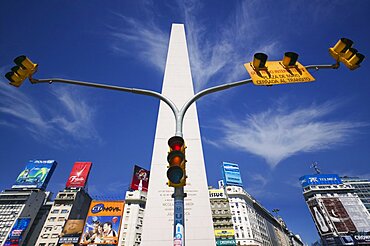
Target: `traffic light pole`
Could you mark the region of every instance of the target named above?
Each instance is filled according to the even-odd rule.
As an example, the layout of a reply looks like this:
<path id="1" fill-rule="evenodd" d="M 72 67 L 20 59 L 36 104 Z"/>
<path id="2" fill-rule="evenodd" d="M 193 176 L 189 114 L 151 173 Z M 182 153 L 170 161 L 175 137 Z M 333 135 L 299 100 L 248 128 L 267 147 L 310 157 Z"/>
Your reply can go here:
<path id="1" fill-rule="evenodd" d="M 143 95 L 154 97 L 160 99 L 170 107 L 174 115 L 176 123 L 176 129 L 175 136 L 183 137 L 183 122 L 185 114 L 191 105 L 196 101 L 206 95 L 242 85 L 252 82 L 252 79 L 243 80 L 220 85 L 205 89 L 197 93 L 184 104 L 180 110 L 177 107 L 169 98 L 155 91 L 133 88 L 124 87 L 102 84 L 57 78 L 43 79 L 37 79 L 30 77 L 29 79 L 32 84 L 47 83 L 51 84 L 54 83 L 60 83 L 78 85 L 126 92 Z M 185 225 L 184 202 L 186 195 L 184 191 L 184 187 L 175 187 L 172 197 L 174 200 L 174 225 L 173 229 L 174 241 L 174 245 L 178 245 L 185 246 Z M 317 70 L 322 69 L 336 69 L 340 66 L 338 62 L 336 64 L 330 65 L 315 65 L 305 66 L 306 69 L 313 69 Z"/>

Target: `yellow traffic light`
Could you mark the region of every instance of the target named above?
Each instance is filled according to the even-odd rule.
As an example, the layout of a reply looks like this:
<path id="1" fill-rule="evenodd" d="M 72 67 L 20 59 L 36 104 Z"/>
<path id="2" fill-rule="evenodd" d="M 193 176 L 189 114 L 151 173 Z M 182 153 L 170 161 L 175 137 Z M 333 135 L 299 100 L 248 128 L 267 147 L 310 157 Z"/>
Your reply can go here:
<path id="1" fill-rule="evenodd" d="M 353 70 L 359 67 L 361 62 L 364 60 L 365 56 L 362 54 L 358 53 L 357 49 L 352 48 L 353 42 L 352 40 L 345 38 L 341 38 L 336 44 L 333 48 L 329 48 L 329 52 L 334 59 L 339 62 L 341 62 L 351 70 Z"/>
<path id="2" fill-rule="evenodd" d="M 36 71 L 38 65 L 34 63 L 29 59 L 25 56 L 23 55 L 14 59 L 14 63 L 18 66 L 14 66 L 5 76 L 10 82 L 10 84 L 16 87 L 19 87 L 24 81 L 26 79 L 33 75 Z"/>
<path id="3" fill-rule="evenodd" d="M 168 183 L 167 181 L 168 186 L 173 187 L 182 187 L 186 185 L 186 167 L 185 150 L 186 146 L 185 146 L 183 138 L 178 136 L 173 136 L 175 137 L 171 137 L 168 141 L 168 144 L 170 148 L 167 158 L 167 160 L 169 164 L 167 172 Z"/>
<path id="4" fill-rule="evenodd" d="M 286 67 L 295 67 L 298 59 L 298 54 L 294 52 L 286 52 L 284 55 L 282 62 L 283 66 Z"/>
<path id="5" fill-rule="evenodd" d="M 260 70 L 267 69 L 266 67 L 266 63 L 268 56 L 266 54 L 262 53 L 256 53 L 255 55 L 254 53 L 254 58 L 252 64 L 253 68 L 256 70 Z"/>

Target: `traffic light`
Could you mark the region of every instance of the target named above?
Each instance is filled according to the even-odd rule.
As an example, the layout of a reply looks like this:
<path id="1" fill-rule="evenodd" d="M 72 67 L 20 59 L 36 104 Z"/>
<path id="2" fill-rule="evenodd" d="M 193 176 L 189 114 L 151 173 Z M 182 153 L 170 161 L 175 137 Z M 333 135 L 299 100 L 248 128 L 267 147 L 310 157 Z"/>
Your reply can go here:
<path id="1" fill-rule="evenodd" d="M 359 67 L 361 62 L 363 61 L 365 57 L 364 55 L 359 53 L 356 49 L 352 48 L 353 42 L 352 40 L 345 38 L 341 38 L 336 44 L 334 47 L 330 48 L 329 47 L 329 51 L 332 56 L 336 61 L 344 63 L 350 70 L 353 70 Z"/>
<path id="2" fill-rule="evenodd" d="M 268 56 L 266 54 L 262 53 L 256 53 L 255 55 L 254 53 L 254 58 L 252 64 L 254 69 L 257 70 L 267 70 L 266 63 Z"/>
<path id="3" fill-rule="evenodd" d="M 15 66 L 11 68 L 11 72 L 6 73 L 5 77 L 9 80 L 11 85 L 18 87 L 23 83 L 23 81 L 31 76 L 36 72 L 37 68 L 38 65 L 34 63 L 28 58 L 26 56 L 22 55 L 14 59 L 14 63 L 18 66 Z"/>
<path id="4" fill-rule="evenodd" d="M 168 142 L 170 149 L 168 153 L 167 160 L 169 164 L 167 172 L 168 184 L 167 182 L 168 186 L 173 187 L 182 187 L 186 185 L 186 169 L 185 148 L 186 148 L 183 137 L 175 136 L 169 139 Z"/>
<path id="5" fill-rule="evenodd" d="M 284 55 L 282 62 L 283 66 L 287 68 L 292 67 L 296 67 L 296 65 L 298 58 L 298 54 L 294 52 L 286 52 Z"/>

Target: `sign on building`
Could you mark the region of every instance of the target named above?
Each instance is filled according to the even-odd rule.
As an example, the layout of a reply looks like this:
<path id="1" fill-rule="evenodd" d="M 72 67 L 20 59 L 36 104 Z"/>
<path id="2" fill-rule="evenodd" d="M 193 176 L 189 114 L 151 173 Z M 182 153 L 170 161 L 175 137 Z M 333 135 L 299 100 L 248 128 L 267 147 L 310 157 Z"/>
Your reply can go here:
<path id="1" fill-rule="evenodd" d="M 92 164 L 91 162 L 76 162 L 73 167 L 66 184 L 67 189 L 68 188 L 81 188 L 85 187 L 90 171 Z"/>

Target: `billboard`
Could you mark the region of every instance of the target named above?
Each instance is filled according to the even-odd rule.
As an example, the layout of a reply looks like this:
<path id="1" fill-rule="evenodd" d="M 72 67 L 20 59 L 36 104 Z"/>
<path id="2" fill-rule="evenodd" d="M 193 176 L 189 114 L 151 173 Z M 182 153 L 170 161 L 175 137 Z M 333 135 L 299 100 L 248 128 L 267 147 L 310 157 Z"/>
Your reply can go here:
<path id="1" fill-rule="evenodd" d="M 136 165 L 134 167 L 134 171 L 132 180 L 130 188 L 132 190 L 137 190 L 148 191 L 149 176 L 150 172 L 147 170 Z"/>
<path id="2" fill-rule="evenodd" d="M 338 184 L 342 184 L 342 181 L 338 175 L 334 174 L 316 174 L 312 175 L 307 175 L 303 176 L 299 179 L 303 188 L 304 187 L 311 185 L 327 185 Z"/>
<path id="3" fill-rule="evenodd" d="M 4 246 L 16 246 L 21 245 L 24 243 L 21 241 L 24 232 L 27 228 L 30 223 L 31 219 L 32 218 L 18 218 L 15 223 L 10 232 L 4 244 Z"/>
<path id="4" fill-rule="evenodd" d="M 58 242 L 58 245 L 64 246 L 72 244 L 73 245 L 78 243 L 82 234 L 84 226 L 84 220 L 77 220 L 79 219 L 74 220 L 70 219 L 72 220 L 67 220 L 64 227 L 61 235 Z"/>
<path id="5" fill-rule="evenodd" d="M 120 226 L 123 213 L 124 205 L 124 201 L 92 201 L 88 212 L 83 234 L 79 244 L 86 245 L 108 245 L 117 245 L 119 236 Z"/>
<path id="6" fill-rule="evenodd" d="M 49 181 L 51 176 L 54 171 L 57 164 L 56 160 L 30 160 L 23 171 L 18 176 L 15 183 L 11 188 L 28 188 L 45 189 Z"/>
<path id="7" fill-rule="evenodd" d="M 84 188 L 86 184 L 88 177 L 92 164 L 91 162 L 75 162 L 67 182 L 66 185 L 67 188 Z"/>
<path id="8" fill-rule="evenodd" d="M 243 186 L 241 177 L 238 164 L 226 162 L 223 162 L 222 167 L 222 173 L 225 186 L 226 185 L 232 185 L 239 186 Z"/>
<path id="9" fill-rule="evenodd" d="M 338 198 L 322 198 L 319 200 L 321 200 L 326 210 L 328 216 L 330 220 L 334 225 L 338 233 L 342 234 L 343 233 L 356 232 L 357 230 L 354 224 L 346 210 L 341 202 Z"/>

